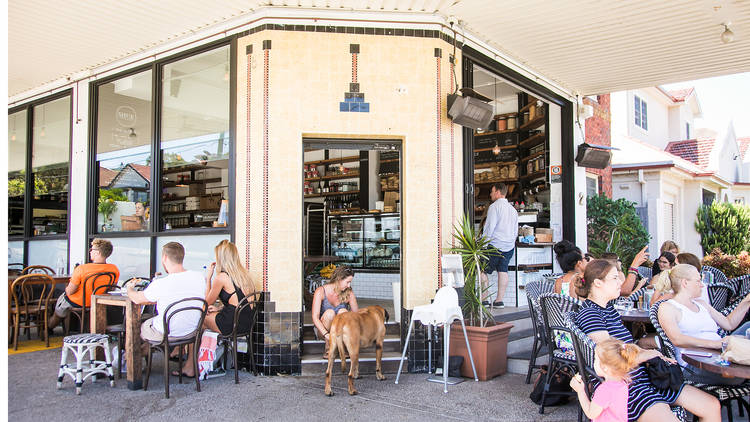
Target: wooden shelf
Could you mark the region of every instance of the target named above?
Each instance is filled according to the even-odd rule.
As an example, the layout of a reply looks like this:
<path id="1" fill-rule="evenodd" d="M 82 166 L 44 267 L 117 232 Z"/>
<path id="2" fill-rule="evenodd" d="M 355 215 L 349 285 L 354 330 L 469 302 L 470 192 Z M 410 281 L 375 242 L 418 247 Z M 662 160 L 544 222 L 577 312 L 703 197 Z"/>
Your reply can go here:
<path id="1" fill-rule="evenodd" d="M 345 179 L 358 178 L 359 176 L 359 172 L 353 172 L 348 174 L 334 175 L 318 177 L 310 178 L 306 178 L 303 180 L 307 181 L 311 181 L 313 182 L 317 181 L 330 180 Z"/>
<path id="2" fill-rule="evenodd" d="M 515 149 L 519 146 L 515 145 L 510 145 L 508 146 L 499 146 L 500 151 L 501 150 Z M 474 149 L 474 152 L 478 152 L 489 151 L 493 150 L 495 147 L 492 147 L 488 148 Z"/>
<path id="3" fill-rule="evenodd" d="M 522 131 L 527 130 L 530 128 L 534 128 L 542 125 L 546 123 L 546 117 L 547 116 L 543 115 L 538 117 L 519 127 L 519 131 Z"/>
<path id="4" fill-rule="evenodd" d="M 498 162 L 480 163 L 474 165 L 474 169 L 481 169 L 494 167 L 499 165 L 503 165 L 518 164 L 518 162 L 516 161 L 506 161 L 502 162 Z"/>
<path id="5" fill-rule="evenodd" d="M 185 181 L 181 182 L 163 181 L 162 183 L 162 187 L 183 187 L 177 185 L 182 185 L 203 184 L 210 183 L 221 182 L 222 178 L 213 178 L 198 180 Z"/>
<path id="6" fill-rule="evenodd" d="M 519 147 L 527 147 L 536 145 L 541 143 L 545 141 L 546 135 L 545 131 L 540 133 L 536 134 L 524 140 L 519 143 Z"/>
<path id="7" fill-rule="evenodd" d="M 350 156 L 338 158 L 305 162 L 303 163 L 306 165 L 324 165 L 329 164 L 340 163 L 355 162 L 360 161 L 359 155 L 355 156 Z"/>
<path id="8" fill-rule="evenodd" d="M 517 267 L 518 268 L 533 269 L 537 269 L 550 268 L 554 265 L 551 263 L 547 263 L 549 264 L 518 264 Z"/>
<path id="9" fill-rule="evenodd" d="M 184 214 L 205 213 L 215 213 L 220 211 L 219 207 L 214 209 L 204 209 L 185 211 L 167 211 L 169 212 L 164 211 L 160 214 L 165 215 L 173 215 Z"/>
<path id="10" fill-rule="evenodd" d="M 381 192 L 399 192 L 399 189 L 397 188 L 388 188 L 382 189 L 381 187 Z"/>
<path id="11" fill-rule="evenodd" d="M 178 196 L 171 199 L 162 198 L 162 203 L 166 202 L 170 202 L 185 201 L 187 197 L 188 196 Z"/>
<path id="12" fill-rule="evenodd" d="M 516 184 L 521 183 L 516 179 L 497 179 L 490 181 L 474 182 L 475 185 L 484 185 L 496 183 L 512 183 Z"/>
<path id="13" fill-rule="evenodd" d="M 335 192 L 325 192 L 318 194 L 312 194 L 304 195 L 304 198 L 311 198 L 329 196 L 333 196 L 351 194 L 357 194 L 359 193 L 358 189 L 357 191 Z"/>
<path id="14" fill-rule="evenodd" d="M 350 208 L 346 209 L 342 209 L 339 213 L 339 211 L 330 211 L 327 213 L 331 216 L 345 215 L 349 215 L 360 214 L 361 212 L 361 208 Z"/>
<path id="15" fill-rule="evenodd" d="M 535 172 L 526 175 L 522 175 L 521 178 L 522 179 L 532 178 L 544 176 L 546 175 L 546 169 L 542 169 L 544 170 L 539 170 Z"/>
<path id="16" fill-rule="evenodd" d="M 527 157 L 521 158 L 521 160 L 520 160 L 522 163 L 535 158 L 542 156 L 547 152 L 543 150 L 543 151 L 540 152 L 529 156 Z"/>
<path id="17" fill-rule="evenodd" d="M 381 164 L 384 163 L 397 162 L 401 160 L 399 159 L 389 159 L 385 160 L 381 160 L 380 162 Z"/>
<path id="18" fill-rule="evenodd" d="M 212 166 L 197 164 L 185 164 L 187 165 L 177 166 L 162 170 L 162 174 L 171 174 L 191 171 L 195 171 L 207 169 L 217 169 L 221 168 Z"/>
<path id="19" fill-rule="evenodd" d="M 510 133 L 514 133 L 518 131 L 515 129 L 505 129 L 507 130 L 495 131 L 491 131 L 479 133 L 475 132 L 473 136 L 478 137 L 489 135 L 501 134 Z"/>

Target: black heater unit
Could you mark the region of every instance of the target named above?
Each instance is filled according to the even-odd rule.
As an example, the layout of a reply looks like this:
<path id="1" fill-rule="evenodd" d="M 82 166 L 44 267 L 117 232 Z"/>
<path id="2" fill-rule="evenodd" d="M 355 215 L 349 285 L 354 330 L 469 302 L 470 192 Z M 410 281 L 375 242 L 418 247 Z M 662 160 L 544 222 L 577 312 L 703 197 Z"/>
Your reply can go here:
<path id="1" fill-rule="evenodd" d="M 461 88 L 462 95 L 455 93 L 448 95 L 447 104 L 449 117 L 457 124 L 473 129 L 483 129 L 488 127 L 493 117 L 493 108 L 489 103 L 490 99 L 483 96 L 472 89 L 468 88 Z"/>
<path id="2" fill-rule="evenodd" d="M 617 150 L 617 148 L 606 146 L 595 145 L 584 143 L 579 145 L 577 155 L 575 159 L 579 166 L 589 168 L 603 169 L 609 166 L 611 161 L 611 150 Z"/>

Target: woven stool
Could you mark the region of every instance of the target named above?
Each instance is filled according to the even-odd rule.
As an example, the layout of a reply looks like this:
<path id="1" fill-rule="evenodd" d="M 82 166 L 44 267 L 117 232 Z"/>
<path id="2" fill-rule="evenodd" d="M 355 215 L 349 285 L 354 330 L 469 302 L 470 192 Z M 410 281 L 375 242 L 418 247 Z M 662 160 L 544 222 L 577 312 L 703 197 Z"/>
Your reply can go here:
<path id="1" fill-rule="evenodd" d="M 64 337 L 60 365 L 57 382 L 57 389 L 62 388 L 62 382 L 65 375 L 69 375 L 75 381 L 76 387 L 76 394 L 81 394 L 83 382 L 87 377 L 92 377 L 92 383 L 96 380 L 95 374 L 108 374 L 111 388 L 115 385 L 112 367 L 112 360 L 109 342 L 109 336 L 102 334 L 85 334 L 72 335 Z M 95 360 L 95 355 L 97 347 L 103 347 L 105 355 L 105 361 L 99 361 Z M 76 360 L 76 365 L 73 369 L 67 362 L 68 352 L 74 353 Z M 85 357 L 88 352 L 89 359 L 85 361 Z"/>

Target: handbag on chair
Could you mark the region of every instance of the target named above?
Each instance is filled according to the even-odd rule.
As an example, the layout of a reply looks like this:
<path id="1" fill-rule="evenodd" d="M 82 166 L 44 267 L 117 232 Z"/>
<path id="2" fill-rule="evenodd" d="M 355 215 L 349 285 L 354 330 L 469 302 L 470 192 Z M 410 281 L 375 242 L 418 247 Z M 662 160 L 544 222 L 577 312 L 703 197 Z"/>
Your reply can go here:
<path id="1" fill-rule="evenodd" d="M 657 389 L 669 389 L 673 391 L 679 391 L 684 381 L 682 372 L 679 365 L 671 364 L 659 357 L 655 357 L 643 363 L 645 368 L 651 382 Z"/>

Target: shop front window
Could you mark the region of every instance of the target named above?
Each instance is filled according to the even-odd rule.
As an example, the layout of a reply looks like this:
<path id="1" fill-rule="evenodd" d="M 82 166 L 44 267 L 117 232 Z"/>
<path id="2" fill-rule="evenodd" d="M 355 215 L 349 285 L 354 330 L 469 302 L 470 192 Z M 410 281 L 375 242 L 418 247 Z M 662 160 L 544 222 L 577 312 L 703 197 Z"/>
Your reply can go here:
<path id="1" fill-rule="evenodd" d="M 157 265 L 156 271 L 165 272 L 161 265 L 161 251 L 163 246 L 170 242 L 178 242 L 185 248 L 185 255 L 183 263 L 185 269 L 204 272 L 208 265 L 212 262 L 216 261 L 214 249 L 222 240 L 230 240 L 229 234 L 220 234 L 216 235 L 178 236 L 162 236 L 157 239 L 157 247 L 156 251 Z"/>
<path id="2" fill-rule="evenodd" d="M 26 184 L 25 182 L 26 176 L 27 124 L 27 113 L 25 109 L 8 115 L 8 236 L 24 235 L 24 204 Z"/>
<path id="3" fill-rule="evenodd" d="M 225 46 L 165 65 L 163 69 L 161 123 L 161 149 L 162 153 L 161 182 L 161 230 L 209 227 L 226 227 L 228 217 L 230 140 L 229 135 L 229 47 Z"/>
<path id="4" fill-rule="evenodd" d="M 152 122 L 151 114 L 152 104 L 152 73 L 150 70 L 124 77 L 98 87 L 96 157 L 97 178 L 96 194 L 96 232 L 145 231 L 149 229 L 150 214 Z"/>
<path id="5" fill-rule="evenodd" d="M 33 195 L 31 203 L 32 211 L 32 231 L 35 236 L 41 236 L 67 233 L 68 221 L 69 163 L 71 119 L 70 110 L 71 105 L 70 96 L 62 98 L 35 106 L 33 110 L 32 154 Z"/>
<path id="6" fill-rule="evenodd" d="M 113 244 L 113 252 L 106 262 L 116 265 L 120 273 L 120 280 L 126 280 L 133 277 L 141 277 L 150 278 L 152 274 L 150 272 L 150 247 L 151 239 L 148 237 L 125 237 L 121 238 L 104 238 Z"/>

